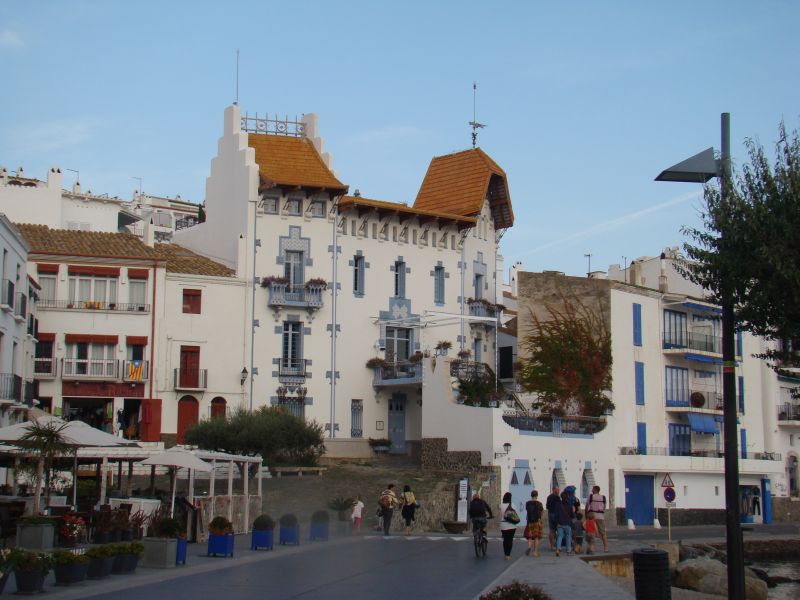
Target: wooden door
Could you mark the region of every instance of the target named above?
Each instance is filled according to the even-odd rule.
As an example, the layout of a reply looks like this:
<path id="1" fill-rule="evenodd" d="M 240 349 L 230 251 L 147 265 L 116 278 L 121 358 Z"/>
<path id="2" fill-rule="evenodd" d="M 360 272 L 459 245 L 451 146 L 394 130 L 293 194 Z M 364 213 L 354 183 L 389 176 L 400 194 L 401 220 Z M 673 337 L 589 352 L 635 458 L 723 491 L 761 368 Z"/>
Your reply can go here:
<path id="1" fill-rule="evenodd" d="M 178 407 L 177 439 L 177 443 L 181 444 L 185 443 L 185 433 L 187 429 L 199 421 L 199 404 L 197 400 L 190 396 L 184 396 L 179 400 Z"/>
<path id="2" fill-rule="evenodd" d="M 181 387 L 186 388 L 199 388 L 199 363 L 200 350 L 199 346 L 181 346 L 180 355 L 180 369 L 179 382 Z"/>

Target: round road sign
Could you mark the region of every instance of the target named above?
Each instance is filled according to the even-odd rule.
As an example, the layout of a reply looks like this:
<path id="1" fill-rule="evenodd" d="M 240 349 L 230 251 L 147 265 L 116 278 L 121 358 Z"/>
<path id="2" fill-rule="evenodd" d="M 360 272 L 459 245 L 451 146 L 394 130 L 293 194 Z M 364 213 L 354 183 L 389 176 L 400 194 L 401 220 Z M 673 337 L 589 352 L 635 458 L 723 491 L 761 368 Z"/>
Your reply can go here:
<path id="1" fill-rule="evenodd" d="M 664 489 L 663 495 L 666 502 L 672 502 L 676 499 L 676 494 L 674 488 L 670 487 L 668 487 Z"/>

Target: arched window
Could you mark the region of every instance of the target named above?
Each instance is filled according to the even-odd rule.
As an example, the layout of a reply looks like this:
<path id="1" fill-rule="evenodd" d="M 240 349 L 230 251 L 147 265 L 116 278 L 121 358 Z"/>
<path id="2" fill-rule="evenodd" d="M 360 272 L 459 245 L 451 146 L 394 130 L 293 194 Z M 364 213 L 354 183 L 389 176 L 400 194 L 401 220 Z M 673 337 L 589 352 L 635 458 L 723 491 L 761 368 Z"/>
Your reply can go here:
<path id="1" fill-rule="evenodd" d="M 210 414 L 210 418 L 225 418 L 226 414 L 226 400 L 221 397 L 216 397 L 211 401 Z"/>

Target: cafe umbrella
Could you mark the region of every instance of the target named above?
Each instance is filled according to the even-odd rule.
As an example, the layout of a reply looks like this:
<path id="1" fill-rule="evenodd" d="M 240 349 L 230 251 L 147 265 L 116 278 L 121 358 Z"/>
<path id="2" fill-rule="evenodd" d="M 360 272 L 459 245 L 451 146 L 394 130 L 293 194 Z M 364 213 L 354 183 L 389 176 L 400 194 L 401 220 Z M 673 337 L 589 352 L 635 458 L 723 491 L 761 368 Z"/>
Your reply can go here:
<path id="1" fill-rule="evenodd" d="M 210 472 L 214 468 L 211 464 L 199 458 L 189 451 L 176 447 L 158 454 L 153 455 L 139 463 L 143 465 L 160 466 L 165 466 L 170 468 L 171 472 L 172 487 L 171 496 L 171 508 L 170 515 L 174 516 L 174 511 L 177 481 L 177 469 L 181 468 L 185 468 L 191 471 Z"/>

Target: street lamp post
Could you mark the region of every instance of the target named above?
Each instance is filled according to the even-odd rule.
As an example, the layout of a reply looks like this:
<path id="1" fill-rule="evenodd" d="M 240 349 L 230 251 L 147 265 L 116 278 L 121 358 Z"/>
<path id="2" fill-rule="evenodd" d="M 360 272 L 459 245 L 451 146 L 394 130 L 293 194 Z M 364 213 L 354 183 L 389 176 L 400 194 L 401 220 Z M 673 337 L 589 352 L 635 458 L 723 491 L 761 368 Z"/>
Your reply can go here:
<path id="1" fill-rule="evenodd" d="M 739 456 L 737 434 L 737 404 L 735 394 L 735 342 L 734 338 L 735 318 L 730 283 L 723 272 L 720 288 L 722 315 L 723 396 L 724 415 L 723 420 L 726 514 L 728 597 L 737 600 L 745 598 L 743 547 L 742 533 L 740 523 Z M 722 204 L 728 198 L 731 179 L 730 132 L 730 113 L 721 113 L 721 152 L 719 161 L 715 161 L 712 147 L 664 171 L 655 180 L 705 183 L 716 176 L 720 184 L 720 199 Z M 720 246 L 724 251 L 724 239 L 720 238 Z"/>

